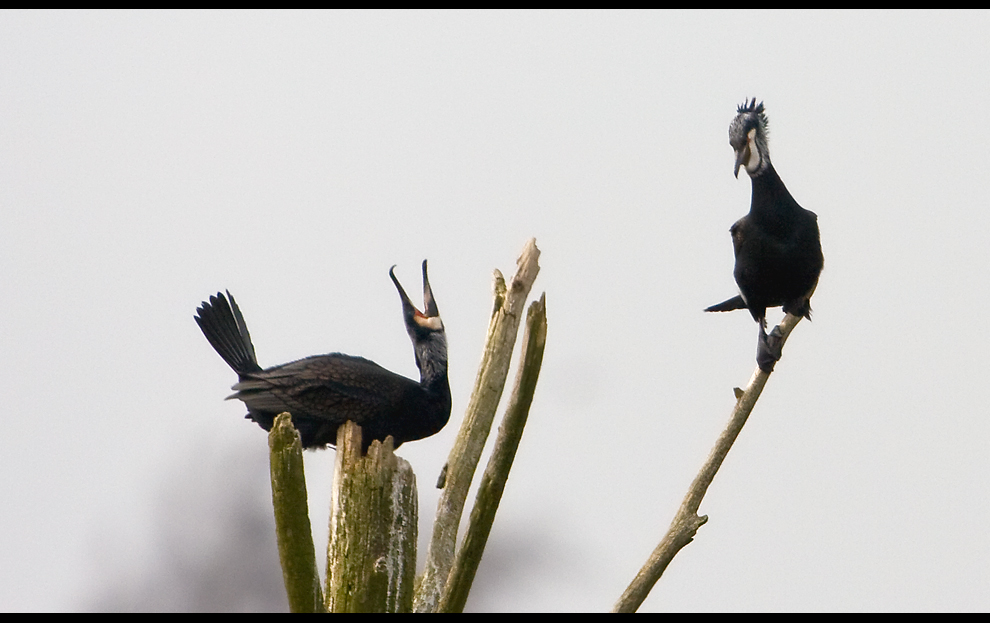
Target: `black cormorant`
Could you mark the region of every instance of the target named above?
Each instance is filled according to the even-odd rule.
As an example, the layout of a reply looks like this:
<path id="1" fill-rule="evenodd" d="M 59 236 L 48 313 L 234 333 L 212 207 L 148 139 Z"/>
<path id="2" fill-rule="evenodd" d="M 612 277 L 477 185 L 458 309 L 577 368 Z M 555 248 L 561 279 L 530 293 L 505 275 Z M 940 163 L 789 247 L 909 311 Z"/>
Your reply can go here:
<path id="1" fill-rule="evenodd" d="M 266 369 L 260 367 L 243 317 L 231 294 L 212 296 L 197 309 L 196 320 L 209 342 L 240 378 L 232 388 L 237 391 L 227 398 L 242 400 L 249 410 L 246 416 L 267 431 L 273 427 L 275 415 L 289 411 L 304 448 L 317 448 L 335 444 L 337 428 L 349 419 L 361 426 L 365 450 L 374 439 L 383 440 L 391 434 L 396 448 L 405 442 L 424 438 L 439 432 L 449 420 L 451 404 L 447 367 L 447 346 L 445 332 L 427 276 L 427 264 L 423 261 L 424 312 L 417 311 L 390 268 L 389 274 L 400 295 L 407 332 L 412 340 L 421 379 L 417 382 L 389 371 L 367 359 L 336 353 L 314 356 Z"/>
<path id="2" fill-rule="evenodd" d="M 735 153 L 735 176 L 743 166 L 752 181 L 752 198 L 750 212 L 730 227 L 735 257 L 734 276 L 741 295 L 705 309 L 712 312 L 747 308 L 760 327 L 757 361 L 762 371 L 771 372 L 782 351 L 778 333 L 766 334 L 766 311 L 768 307 L 782 306 L 784 312 L 809 318 L 811 314 L 810 299 L 815 290 L 824 263 L 816 214 L 800 207 L 788 191 L 770 161 L 767 139 L 767 120 L 762 102 L 758 105 L 754 99 L 737 107 L 737 115 L 729 126 L 729 142 Z"/>

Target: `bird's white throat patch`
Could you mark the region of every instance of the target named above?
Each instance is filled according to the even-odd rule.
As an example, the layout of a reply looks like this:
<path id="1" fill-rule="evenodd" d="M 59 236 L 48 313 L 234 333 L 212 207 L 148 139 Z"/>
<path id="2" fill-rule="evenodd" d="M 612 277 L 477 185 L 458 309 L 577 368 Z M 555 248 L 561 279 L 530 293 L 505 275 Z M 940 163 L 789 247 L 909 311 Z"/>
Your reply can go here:
<path id="1" fill-rule="evenodd" d="M 749 152 L 749 158 L 745 164 L 745 168 L 748 174 L 751 175 L 755 173 L 760 169 L 761 161 L 761 152 L 755 140 L 757 130 L 754 128 L 747 133 L 747 145 Z"/>
<path id="2" fill-rule="evenodd" d="M 443 329 L 443 325 L 441 320 L 438 316 L 428 317 L 416 314 L 414 317 L 414 321 L 420 326 L 431 330 L 438 331 Z"/>

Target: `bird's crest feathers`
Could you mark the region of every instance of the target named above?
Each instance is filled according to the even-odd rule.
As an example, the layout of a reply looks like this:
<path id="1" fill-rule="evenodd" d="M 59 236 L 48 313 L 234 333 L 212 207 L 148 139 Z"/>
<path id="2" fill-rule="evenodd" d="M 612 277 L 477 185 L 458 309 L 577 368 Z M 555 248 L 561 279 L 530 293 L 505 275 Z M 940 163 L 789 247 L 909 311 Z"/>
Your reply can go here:
<path id="1" fill-rule="evenodd" d="M 757 120 L 765 138 L 768 134 L 768 121 L 763 102 L 757 104 L 755 97 L 748 101 L 745 101 L 737 107 L 737 115 L 754 115 Z"/>

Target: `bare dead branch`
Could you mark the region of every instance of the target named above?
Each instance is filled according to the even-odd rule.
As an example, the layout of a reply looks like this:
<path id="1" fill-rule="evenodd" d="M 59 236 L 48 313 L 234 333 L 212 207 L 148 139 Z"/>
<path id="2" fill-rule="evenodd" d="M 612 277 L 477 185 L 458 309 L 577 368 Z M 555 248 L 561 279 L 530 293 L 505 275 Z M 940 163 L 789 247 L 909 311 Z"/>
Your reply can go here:
<path id="1" fill-rule="evenodd" d="M 430 612 L 435 611 L 454 562 L 457 531 L 470 485 L 489 433 L 504 386 L 514 345 L 526 300 L 539 271 L 539 252 L 534 239 L 529 239 L 517 262 L 517 270 L 507 287 L 500 272 L 495 270 L 495 302 L 489 328 L 488 337 L 472 395 L 459 433 L 448 459 L 443 479 L 443 490 L 438 505 L 432 538 L 423 574 L 416 592 L 414 610 L 418 612 Z"/>
<path id="2" fill-rule="evenodd" d="M 718 470 L 746 422 L 770 375 L 758 367 L 745 390 L 735 389 L 737 400 L 728 424 L 718 439 L 703 467 L 694 480 L 667 532 L 634 579 L 613 607 L 613 612 L 634 612 L 639 608 L 676 554 L 692 541 L 698 529 L 707 522 L 708 517 L 697 514 L 704 497 Z M 793 329 L 802 318 L 788 313 L 778 327 L 781 334 L 781 348 Z"/>
<path id="3" fill-rule="evenodd" d="M 523 341 L 523 348 L 513 391 L 499 430 L 494 449 L 482 478 L 472 510 L 468 527 L 440 601 L 438 612 L 462 612 L 484 551 L 516 452 L 521 439 L 537 384 L 545 347 L 547 330 L 545 295 L 530 305 Z"/>

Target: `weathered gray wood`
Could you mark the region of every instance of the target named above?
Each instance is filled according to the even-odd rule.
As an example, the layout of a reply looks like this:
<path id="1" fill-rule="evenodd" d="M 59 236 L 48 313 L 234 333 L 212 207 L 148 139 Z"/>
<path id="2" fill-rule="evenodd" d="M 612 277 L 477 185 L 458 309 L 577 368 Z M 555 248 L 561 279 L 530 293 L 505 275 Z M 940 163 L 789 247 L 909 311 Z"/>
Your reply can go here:
<path id="1" fill-rule="evenodd" d="M 513 391 L 499 430 L 493 451 L 481 480 L 467 530 L 439 603 L 439 612 L 462 612 L 483 554 L 515 455 L 526 423 L 538 380 L 545 348 L 547 327 L 545 293 L 539 301 L 532 303 L 529 308 L 520 361 Z"/>
<path id="2" fill-rule="evenodd" d="M 278 547 L 290 612 L 325 612 L 320 580 L 316 566 L 315 552 L 308 512 L 308 505 L 300 437 L 292 424 L 288 412 L 277 416 L 269 435 L 271 483 Z"/>
<path id="3" fill-rule="evenodd" d="M 394 455 L 391 436 L 383 443 L 374 440 L 365 456 L 361 456 L 361 429 L 351 421 L 338 429 L 336 460 L 332 494 L 327 566 L 326 609 L 332 612 L 407 612 L 411 610 L 415 575 L 417 524 L 417 497 L 415 477 L 408 462 Z"/>
<path id="4" fill-rule="evenodd" d="M 495 270 L 495 302 L 490 323 L 487 341 L 473 392 L 459 433 L 446 464 L 443 490 L 439 501 L 430 545 L 423 575 L 416 593 L 414 607 L 417 612 L 435 612 L 454 561 L 457 531 L 470 485 L 489 433 L 508 373 L 512 350 L 515 342 L 525 303 L 539 270 L 538 258 L 540 253 L 534 239 L 530 239 L 517 261 L 517 271 L 507 287 L 500 272 Z"/>
<path id="5" fill-rule="evenodd" d="M 708 517 L 697 515 L 701 503 L 718 470 L 752 411 L 770 375 L 758 367 L 745 390 L 734 389 L 737 400 L 728 424 L 718 439 L 705 463 L 693 482 L 666 534 L 634 579 L 613 607 L 613 612 L 636 612 L 673 558 L 680 550 L 692 541 L 698 529 L 707 522 Z M 778 327 L 781 334 L 781 348 L 791 332 L 802 318 L 788 313 Z"/>

